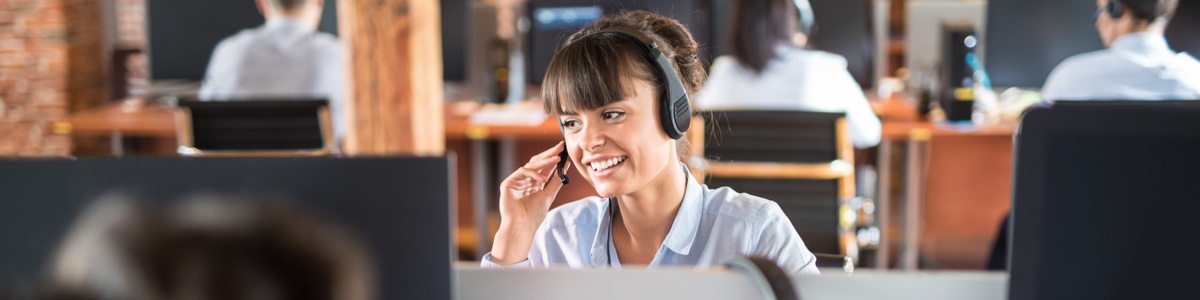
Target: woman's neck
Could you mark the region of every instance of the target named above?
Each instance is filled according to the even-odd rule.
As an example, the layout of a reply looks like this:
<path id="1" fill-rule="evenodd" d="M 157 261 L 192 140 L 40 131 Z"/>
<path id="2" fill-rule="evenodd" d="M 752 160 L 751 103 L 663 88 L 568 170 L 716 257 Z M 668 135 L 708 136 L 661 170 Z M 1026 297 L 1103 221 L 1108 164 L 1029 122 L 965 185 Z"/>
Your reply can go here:
<path id="1" fill-rule="evenodd" d="M 614 222 L 618 222 L 635 242 L 656 242 L 659 246 L 668 233 L 682 202 L 686 188 L 686 175 L 677 163 L 671 163 L 648 184 L 638 191 L 633 193 L 617 197 L 619 210 Z"/>

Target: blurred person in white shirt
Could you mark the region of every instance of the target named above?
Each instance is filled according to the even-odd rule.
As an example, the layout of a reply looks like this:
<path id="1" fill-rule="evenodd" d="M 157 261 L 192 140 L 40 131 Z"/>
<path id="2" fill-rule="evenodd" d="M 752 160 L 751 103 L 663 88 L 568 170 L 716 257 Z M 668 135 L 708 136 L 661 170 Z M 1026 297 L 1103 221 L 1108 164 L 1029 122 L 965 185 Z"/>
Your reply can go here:
<path id="1" fill-rule="evenodd" d="M 1178 0 L 1096 0 L 1097 6 L 1095 26 L 1107 49 L 1080 54 L 1067 58 L 1052 71 L 1042 89 L 1042 98 L 1048 101 L 1069 100 L 1200 100 L 1200 61 L 1186 52 L 1176 52 L 1170 48 L 1164 36 L 1164 32 L 1178 4 Z"/>
<path id="2" fill-rule="evenodd" d="M 343 47 L 336 37 L 330 34 L 316 31 L 321 18 L 324 0 L 256 0 L 257 5 L 266 20 L 265 24 L 256 28 L 244 30 L 221 41 L 215 48 L 198 96 L 204 100 L 231 100 L 257 98 L 325 98 L 329 100 L 334 132 L 339 145 L 344 135 L 346 123 L 343 119 L 345 78 Z"/>
<path id="3" fill-rule="evenodd" d="M 795 110 L 825 112 L 845 112 L 849 126 L 851 140 L 856 148 L 869 148 L 880 142 L 881 125 L 862 90 L 847 69 L 847 62 L 844 57 L 828 52 L 806 49 L 807 33 L 803 32 L 801 24 L 814 21 L 807 0 L 738 0 L 734 3 L 731 22 L 733 26 L 730 38 L 732 54 L 718 57 L 713 64 L 707 81 L 697 96 L 696 105 L 702 110 Z"/>

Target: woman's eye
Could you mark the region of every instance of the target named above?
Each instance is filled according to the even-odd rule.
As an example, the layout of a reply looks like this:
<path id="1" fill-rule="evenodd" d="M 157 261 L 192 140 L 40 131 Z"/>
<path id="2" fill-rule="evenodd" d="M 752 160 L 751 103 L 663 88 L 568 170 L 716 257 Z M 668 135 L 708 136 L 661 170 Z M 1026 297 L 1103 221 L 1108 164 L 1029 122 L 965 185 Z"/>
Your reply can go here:
<path id="1" fill-rule="evenodd" d="M 566 129 L 574 129 L 578 128 L 579 125 L 579 121 L 575 120 L 567 120 L 562 122 L 562 126 Z"/>
<path id="2" fill-rule="evenodd" d="M 625 113 L 623 112 L 611 111 L 609 112 L 603 112 L 602 117 L 606 120 L 612 120 L 617 119 L 625 115 Z"/>

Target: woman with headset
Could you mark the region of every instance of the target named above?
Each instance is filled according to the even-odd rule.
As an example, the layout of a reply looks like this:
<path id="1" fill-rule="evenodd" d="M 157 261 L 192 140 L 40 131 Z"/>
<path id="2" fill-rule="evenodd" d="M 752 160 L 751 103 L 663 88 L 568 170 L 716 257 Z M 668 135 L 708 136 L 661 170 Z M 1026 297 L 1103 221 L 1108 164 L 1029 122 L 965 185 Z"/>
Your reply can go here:
<path id="1" fill-rule="evenodd" d="M 713 266 L 738 256 L 768 257 L 788 272 L 818 274 L 814 257 L 776 203 L 724 187 L 713 189 L 701 184 L 688 172 L 686 139 L 680 139 L 688 129 L 691 113 L 687 94 L 699 88 L 705 76 L 697 54 L 698 46 L 689 32 L 678 21 L 645 11 L 627 11 L 603 17 L 572 35 L 551 61 L 543 82 L 544 109 L 558 117 L 565 141 L 537 155 L 501 182 L 501 221 L 491 252 L 483 257 L 483 267 L 564 265 L 575 267 L 667 266 L 672 265 Z M 572 166 L 596 189 L 598 195 L 548 209 L 565 181 L 564 172 Z"/>
<path id="2" fill-rule="evenodd" d="M 735 0 L 732 11 L 730 38 L 732 54 L 719 57 L 713 63 L 708 81 L 697 96 L 697 106 L 704 110 L 765 109 L 831 112 L 845 112 L 853 145 L 859 149 L 879 144 L 882 124 L 871 108 L 861 88 L 848 71 L 846 58 L 836 54 L 814 50 L 804 49 L 815 22 L 809 0 Z"/>

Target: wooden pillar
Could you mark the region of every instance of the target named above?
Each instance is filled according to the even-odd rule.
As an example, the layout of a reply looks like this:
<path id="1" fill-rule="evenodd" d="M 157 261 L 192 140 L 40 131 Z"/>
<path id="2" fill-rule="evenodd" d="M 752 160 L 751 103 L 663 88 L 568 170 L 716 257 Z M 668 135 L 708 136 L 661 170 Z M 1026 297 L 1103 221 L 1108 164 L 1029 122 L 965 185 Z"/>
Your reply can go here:
<path id="1" fill-rule="evenodd" d="M 423 0 L 343 0 L 338 3 L 340 35 L 347 48 L 348 71 L 346 117 L 349 121 L 344 149 L 348 155 L 441 155 L 445 152 L 443 91 L 439 2 Z"/>

